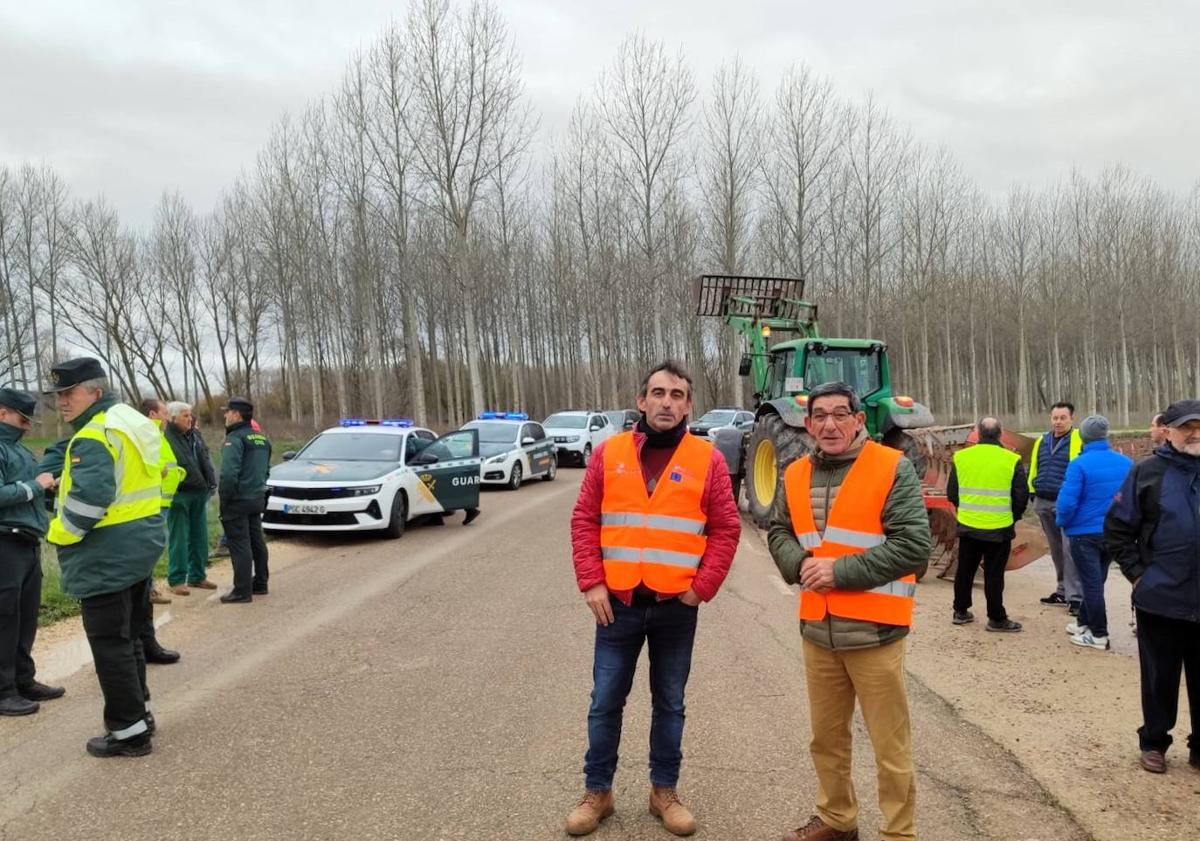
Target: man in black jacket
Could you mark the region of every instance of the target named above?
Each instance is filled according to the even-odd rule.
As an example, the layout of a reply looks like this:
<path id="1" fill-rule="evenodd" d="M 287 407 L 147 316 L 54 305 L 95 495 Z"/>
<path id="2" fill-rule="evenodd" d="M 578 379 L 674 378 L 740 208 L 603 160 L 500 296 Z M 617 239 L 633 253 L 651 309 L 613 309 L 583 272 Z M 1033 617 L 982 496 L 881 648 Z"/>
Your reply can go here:
<path id="1" fill-rule="evenodd" d="M 996 418 L 982 418 L 977 425 L 978 444 L 956 453 L 947 486 L 947 497 L 957 510 L 958 560 L 954 588 L 953 623 L 961 625 L 975 621 L 971 610 L 974 579 L 982 561 L 984 569 L 984 587 L 988 619 L 987 630 L 1012 633 L 1021 630 L 1021 624 L 1009 618 L 1003 602 L 1004 575 L 1015 533 L 1015 523 L 1024 515 L 1028 502 L 1027 474 L 1017 455 L 1004 448 L 1001 442 L 1002 426 Z"/>
<path id="2" fill-rule="evenodd" d="M 225 408 L 226 437 L 222 451 L 222 464 L 218 484 L 221 520 L 228 539 L 234 573 L 233 589 L 219 599 L 224 603 L 243 603 L 252 601 L 252 595 L 266 595 L 268 591 L 268 553 L 261 522 L 266 503 L 266 480 L 269 473 L 271 446 L 266 437 L 252 428 L 253 405 L 246 398 L 234 397 L 229 399 Z"/>
<path id="3" fill-rule="evenodd" d="M 208 547 L 207 511 L 209 498 L 218 485 L 207 445 L 195 427 L 192 407 L 185 402 L 173 401 L 166 405 L 167 422 L 164 432 L 178 463 L 186 472 L 168 512 L 168 584 L 174 594 L 188 596 L 191 588 L 211 590 L 217 586 L 207 579 Z"/>
<path id="4" fill-rule="evenodd" d="M 1130 471 L 1105 519 L 1104 545 L 1134 588 L 1133 597 L 1137 615 L 1143 725 L 1138 729 L 1142 767 L 1153 774 L 1166 772 L 1165 752 L 1173 740 L 1170 732 L 1176 724 L 1181 673 L 1186 672 L 1191 721 L 1188 762 L 1200 769 L 1200 400 L 1174 402 L 1162 415 L 1169 439 Z"/>

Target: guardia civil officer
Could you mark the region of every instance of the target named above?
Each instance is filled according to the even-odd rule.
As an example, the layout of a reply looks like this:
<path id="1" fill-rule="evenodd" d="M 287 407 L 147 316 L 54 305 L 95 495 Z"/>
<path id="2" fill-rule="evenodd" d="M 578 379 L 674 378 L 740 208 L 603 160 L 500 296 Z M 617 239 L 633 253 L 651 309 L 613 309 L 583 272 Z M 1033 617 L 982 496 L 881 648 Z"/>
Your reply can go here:
<path id="1" fill-rule="evenodd" d="M 18 442 L 30 427 L 36 404 L 35 397 L 13 388 L 0 388 L 0 715 L 13 716 L 30 714 L 39 710 L 39 702 L 62 697 L 64 688 L 47 686 L 35 680 L 35 667 L 31 651 L 36 634 L 42 582 L 40 543 L 49 522 L 43 497 L 55 484 L 50 473 L 38 472 L 33 454 Z"/>
<path id="2" fill-rule="evenodd" d="M 254 595 L 266 595 L 268 591 L 268 553 L 261 522 L 266 503 L 267 480 L 272 446 L 264 434 L 252 428 L 253 404 L 244 397 L 231 397 L 224 408 L 226 436 L 222 449 L 222 461 L 218 487 L 221 521 L 228 540 L 235 581 L 231 591 L 220 598 L 222 603 L 249 603 Z"/>
<path id="3" fill-rule="evenodd" d="M 88 357 L 68 360 L 51 368 L 51 392 L 63 417 L 71 426 L 73 434 L 47 453 L 47 459 L 62 460 L 55 515 L 46 538 L 57 546 L 63 591 L 80 599 L 83 622 L 104 700 L 105 734 L 87 741 L 87 751 L 95 757 L 140 756 L 150 753 L 154 721 L 150 712 L 143 645 L 137 631 L 145 619 L 150 574 L 165 545 L 165 526 L 160 510 L 162 469 L 159 429 L 135 408 L 119 402 L 111 392 L 100 361 Z"/>

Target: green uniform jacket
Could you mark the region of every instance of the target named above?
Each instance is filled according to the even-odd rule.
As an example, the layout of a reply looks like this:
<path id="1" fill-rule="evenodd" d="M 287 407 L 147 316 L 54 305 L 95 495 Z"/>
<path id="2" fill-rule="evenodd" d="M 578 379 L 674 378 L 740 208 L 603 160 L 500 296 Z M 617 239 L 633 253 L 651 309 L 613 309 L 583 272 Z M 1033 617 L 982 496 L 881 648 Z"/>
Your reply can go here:
<path id="1" fill-rule="evenodd" d="M 31 451 L 18 442 L 25 431 L 7 424 L 0 423 L 0 532 L 7 533 L 18 531 L 36 539 L 41 539 L 47 531 L 49 520 L 44 501 L 44 490 L 33 480 L 38 473 L 35 459 Z"/>
<path id="2" fill-rule="evenodd" d="M 73 545 L 56 547 L 62 576 L 62 590 L 73 597 L 82 598 L 120 591 L 150 576 L 166 544 L 165 518 L 160 514 L 97 529 L 89 527 L 99 520 L 78 519 L 76 524 L 89 529 L 81 541 Z M 72 448 L 72 498 L 104 510 L 116 499 L 115 465 L 111 455 L 101 442 L 82 438 Z M 61 476 L 64 454 L 70 438 L 65 438 L 49 448 L 40 465 L 41 470 Z M 107 394 L 70 424 L 76 433 L 97 414 L 114 406 L 119 401 Z"/>
<path id="3" fill-rule="evenodd" d="M 894 482 L 885 504 L 882 517 L 885 543 L 862 552 L 839 557 L 834 564 L 835 588 L 843 590 L 867 590 L 916 572 L 928 560 L 933 544 L 918 478 L 912 465 L 906 458 L 900 458 Z M 828 615 L 819 622 L 801 621 L 802 636 L 825 649 L 850 649 L 874 647 L 898 640 L 908 633 L 908 627 L 871 623 Z M 818 450 L 810 455 L 813 465 L 811 488 L 813 513 L 818 530 L 822 531 L 841 484 L 866 440 L 865 430 L 849 451 L 839 456 L 825 456 Z M 798 583 L 801 562 L 811 554 L 796 541 L 786 495 L 781 486 L 774 503 L 768 535 L 769 549 L 785 581 L 790 584 Z"/>
<path id="4" fill-rule="evenodd" d="M 249 422 L 245 421 L 228 428 L 222 451 L 222 460 L 218 488 L 221 503 L 253 501 L 264 502 L 267 488 L 266 483 L 270 467 L 271 445 L 264 435 L 252 429 Z"/>

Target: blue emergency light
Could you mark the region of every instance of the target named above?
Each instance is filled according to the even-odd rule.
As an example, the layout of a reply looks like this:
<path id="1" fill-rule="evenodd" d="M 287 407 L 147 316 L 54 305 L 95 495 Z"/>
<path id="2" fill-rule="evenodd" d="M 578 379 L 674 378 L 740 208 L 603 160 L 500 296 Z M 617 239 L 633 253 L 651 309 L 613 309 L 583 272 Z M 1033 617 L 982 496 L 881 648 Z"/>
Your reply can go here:
<path id="1" fill-rule="evenodd" d="M 380 421 L 381 425 L 385 426 L 403 428 L 408 428 L 413 426 L 413 422 L 411 419 L 403 418 L 390 418 Z"/>
<path id="2" fill-rule="evenodd" d="M 507 412 L 485 411 L 480 414 L 478 419 L 483 420 L 512 420 L 523 421 L 529 419 L 528 413 L 519 412 Z"/>
<path id="3" fill-rule="evenodd" d="M 340 420 L 340 425 L 343 427 L 352 427 L 365 426 L 367 423 L 366 419 L 362 418 L 344 418 Z"/>

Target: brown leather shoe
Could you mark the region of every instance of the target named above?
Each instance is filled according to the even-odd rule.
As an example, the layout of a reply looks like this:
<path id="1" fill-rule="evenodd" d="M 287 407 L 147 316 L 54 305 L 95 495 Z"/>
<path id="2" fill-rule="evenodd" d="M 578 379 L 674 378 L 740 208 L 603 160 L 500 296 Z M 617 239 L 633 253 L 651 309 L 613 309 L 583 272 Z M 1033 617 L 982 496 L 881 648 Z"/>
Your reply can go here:
<path id="1" fill-rule="evenodd" d="M 189 586 L 196 589 L 213 590 L 217 589 L 219 586 L 207 579 L 200 582 L 191 584 Z"/>
<path id="2" fill-rule="evenodd" d="M 172 603 L 172 598 L 159 590 L 155 584 L 151 589 L 149 599 L 152 604 L 163 605 Z M 171 591 L 175 591 L 173 587 Z"/>
<path id="3" fill-rule="evenodd" d="M 810 819 L 808 823 L 792 831 L 787 832 L 782 836 L 781 841 L 858 841 L 859 834 L 857 829 L 846 831 L 839 831 L 825 824 L 818 816 L 814 815 Z"/>
<path id="4" fill-rule="evenodd" d="M 615 812 L 615 801 L 611 791 L 587 790 L 579 803 L 568 816 L 566 824 L 566 832 L 573 836 L 580 836 L 589 834 L 597 829 L 601 821 Z"/>
<path id="5" fill-rule="evenodd" d="M 1152 750 L 1146 750 L 1141 753 L 1140 760 L 1141 767 L 1148 772 L 1161 774 L 1166 772 L 1167 768 L 1164 753 L 1160 751 Z"/>
<path id="6" fill-rule="evenodd" d="M 175 594 L 181 596 L 186 596 L 190 595 L 190 588 L 186 585 L 183 584 L 170 587 L 170 591 Z"/>
<path id="7" fill-rule="evenodd" d="M 680 802 L 675 787 L 666 787 L 652 786 L 649 802 L 649 812 L 660 819 L 667 831 L 678 836 L 687 836 L 695 832 L 696 828 L 695 816 Z"/>

